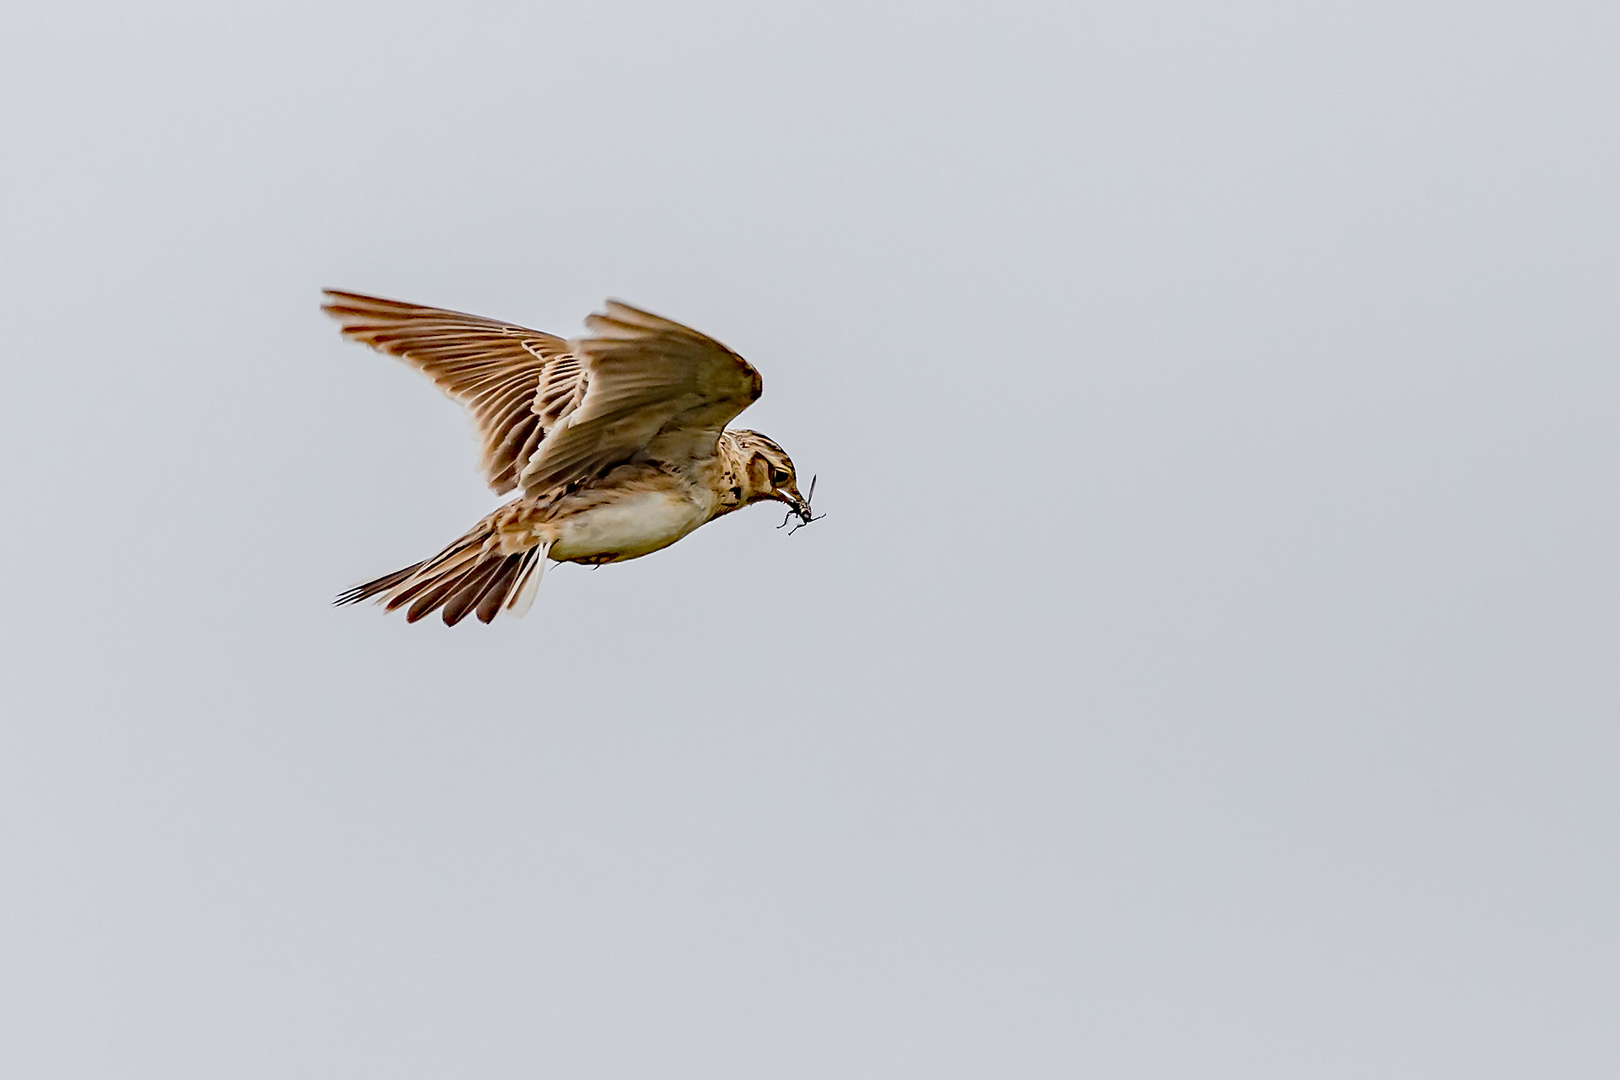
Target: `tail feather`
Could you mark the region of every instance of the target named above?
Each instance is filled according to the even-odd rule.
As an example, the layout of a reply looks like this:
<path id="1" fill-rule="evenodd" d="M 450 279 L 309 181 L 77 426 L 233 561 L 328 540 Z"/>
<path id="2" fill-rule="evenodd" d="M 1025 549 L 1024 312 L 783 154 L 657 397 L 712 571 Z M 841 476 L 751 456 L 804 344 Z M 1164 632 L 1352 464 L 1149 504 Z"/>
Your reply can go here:
<path id="1" fill-rule="evenodd" d="M 466 567 L 466 559 L 447 565 L 424 564 L 411 578 L 384 598 L 385 610 L 393 611 L 413 601 L 422 593 L 433 589 L 449 577 L 459 577 Z"/>
<path id="2" fill-rule="evenodd" d="M 441 606 L 462 583 L 460 575 L 435 578 L 427 589 L 423 590 L 411 604 L 406 613 L 407 622 L 414 623 Z"/>
<path id="3" fill-rule="evenodd" d="M 482 565 L 464 578 L 458 588 L 445 602 L 443 610 L 443 618 L 447 625 L 456 625 L 472 610 L 503 563 L 492 561 Z"/>
<path id="4" fill-rule="evenodd" d="M 498 613 L 519 570 L 519 558 L 513 556 L 505 562 L 483 592 L 476 606 L 476 614 L 481 622 L 489 623 Z"/>
<path id="5" fill-rule="evenodd" d="M 506 605 L 513 617 L 521 617 L 527 613 L 531 607 L 543 576 L 549 545 L 545 545 L 526 554 L 523 568 L 512 589 Z"/>
<path id="6" fill-rule="evenodd" d="M 504 606 L 516 616 L 527 610 L 537 587 L 550 545 L 545 543 L 516 554 L 502 553 L 496 527 L 493 514 L 433 557 L 345 591 L 334 602 L 341 605 L 376 598 L 390 611 L 407 606 L 406 620 L 412 623 L 441 608 L 444 623 L 454 626 L 472 612 L 488 624 Z"/>
<path id="7" fill-rule="evenodd" d="M 333 604 L 338 606 L 357 603 L 390 589 L 409 578 L 422 567 L 423 563 L 417 563 L 385 576 L 363 584 L 355 586 L 339 594 Z"/>

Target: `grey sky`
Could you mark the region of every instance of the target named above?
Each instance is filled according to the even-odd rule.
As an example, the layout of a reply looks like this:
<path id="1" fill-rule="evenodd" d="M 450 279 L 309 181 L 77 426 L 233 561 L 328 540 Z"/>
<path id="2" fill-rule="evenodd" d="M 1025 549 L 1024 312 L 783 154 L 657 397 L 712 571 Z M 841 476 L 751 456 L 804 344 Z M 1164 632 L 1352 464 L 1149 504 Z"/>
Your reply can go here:
<path id="1" fill-rule="evenodd" d="M 1620 667 L 1620 408 L 1620 7 L 1441 3 L 1352 4 L 753 5 L 36 5 L 7 15 L 0 45 L 6 392 L 0 400 L 6 610 L 0 641 L 0 1075 L 17 1078 L 632 1077 L 1613 1077 L 1620 1069 Z M 326 606 L 336 591 L 434 552 L 492 506 L 461 412 L 404 365 L 344 342 L 316 308 L 324 284 L 478 312 L 568 334 L 609 294 L 692 324 L 752 359 L 767 392 L 740 420 L 785 445 L 829 517 L 789 540 L 768 508 L 737 514 L 648 559 L 598 572 L 556 567 L 527 620 L 454 629 Z"/>

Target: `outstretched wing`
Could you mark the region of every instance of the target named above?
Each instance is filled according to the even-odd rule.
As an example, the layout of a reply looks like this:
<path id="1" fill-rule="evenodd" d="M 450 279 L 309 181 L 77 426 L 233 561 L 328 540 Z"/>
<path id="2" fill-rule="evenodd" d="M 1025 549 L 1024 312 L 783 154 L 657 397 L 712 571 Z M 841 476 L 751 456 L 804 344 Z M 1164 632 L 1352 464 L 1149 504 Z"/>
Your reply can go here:
<path id="1" fill-rule="evenodd" d="M 341 323 L 343 335 L 410 362 L 469 410 L 482 441 L 482 471 L 497 494 L 516 488 L 519 475 L 552 430 L 582 403 L 590 379 L 562 337 L 468 314 L 328 289 L 323 310 Z"/>
<path id="2" fill-rule="evenodd" d="M 588 386 L 577 407 L 563 415 L 519 476 L 525 493 L 539 493 L 598 474 L 623 461 L 651 458 L 673 463 L 700 460 L 715 454 L 719 435 L 729 421 L 760 396 L 763 384 L 757 371 L 729 348 L 687 327 L 616 301 L 607 301 L 606 310 L 585 320 L 590 336 L 569 342 L 567 348 L 583 362 Z"/>

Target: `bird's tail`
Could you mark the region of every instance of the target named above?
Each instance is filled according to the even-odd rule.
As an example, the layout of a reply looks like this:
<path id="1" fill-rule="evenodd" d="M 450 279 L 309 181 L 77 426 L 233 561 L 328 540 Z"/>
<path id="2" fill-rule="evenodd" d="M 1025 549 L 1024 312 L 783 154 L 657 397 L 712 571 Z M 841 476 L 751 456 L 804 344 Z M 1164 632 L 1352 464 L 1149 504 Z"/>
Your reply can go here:
<path id="1" fill-rule="evenodd" d="M 408 604 L 406 619 L 412 623 L 442 607 L 442 619 L 448 625 L 454 625 L 474 611 L 481 622 L 489 623 L 503 608 L 520 618 L 531 606 L 544 571 L 551 543 L 542 543 L 515 554 L 503 554 L 493 513 L 434 557 L 347 590 L 336 598 L 335 605 L 351 604 L 376 597 L 390 612 Z"/>

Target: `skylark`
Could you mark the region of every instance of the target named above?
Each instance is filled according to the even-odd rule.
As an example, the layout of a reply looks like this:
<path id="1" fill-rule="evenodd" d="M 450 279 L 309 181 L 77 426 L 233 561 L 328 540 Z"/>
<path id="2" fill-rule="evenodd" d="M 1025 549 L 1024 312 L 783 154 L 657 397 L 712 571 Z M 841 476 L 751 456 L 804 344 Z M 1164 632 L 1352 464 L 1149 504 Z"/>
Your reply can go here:
<path id="1" fill-rule="evenodd" d="M 336 598 L 341 605 L 376 597 L 390 610 L 406 606 L 410 622 L 441 608 L 444 622 L 452 626 L 473 612 L 486 624 L 502 610 L 521 616 L 531 605 L 548 560 L 598 564 L 636 558 L 668 546 L 705 523 L 753 502 L 781 501 L 805 524 L 813 519 L 809 501 L 797 489 L 794 465 L 782 448 L 763 434 L 724 426 L 762 394 L 759 372 L 733 351 L 695 330 L 614 300 L 585 320 L 589 336 L 572 340 L 477 316 L 328 289 L 323 310 L 341 323 L 343 335 L 408 361 L 469 410 L 483 444 L 482 471 L 496 493 L 522 492 L 433 557 L 353 588 Z"/>

